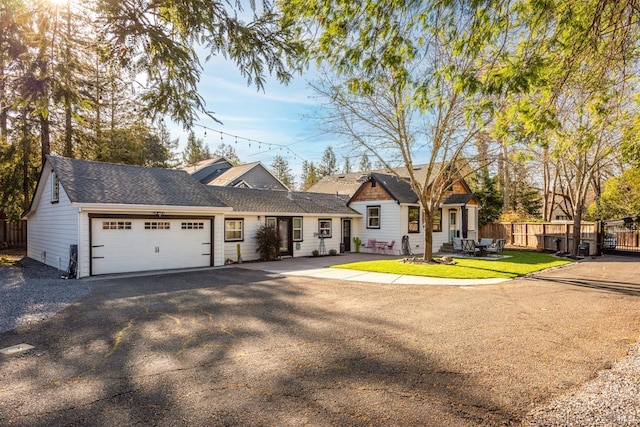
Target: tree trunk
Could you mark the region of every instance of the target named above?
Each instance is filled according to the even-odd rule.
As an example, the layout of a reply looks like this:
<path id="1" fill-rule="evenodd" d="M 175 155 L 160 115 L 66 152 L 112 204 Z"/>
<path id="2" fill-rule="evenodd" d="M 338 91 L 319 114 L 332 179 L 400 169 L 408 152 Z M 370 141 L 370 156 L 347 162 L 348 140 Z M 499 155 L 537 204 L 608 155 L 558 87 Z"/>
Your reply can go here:
<path id="1" fill-rule="evenodd" d="M 4 58 L 0 54 L 0 143 L 4 143 L 7 142 L 8 136 L 7 130 L 8 116 L 8 105 L 6 93 L 5 72 Z"/>
<path id="2" fill-rule="evenodd" d="M 575 214 L 573 220 L 573 231 L 572 235 L 573 239 L 571 251 L 571 256 L 575 258 L 578 254 L 578 250 L 580 242 L 581 236 L 581 222 L 583 211 L 583 206 L 584 204 L 582 200 L 579 200 L 574 210 Z"/>
<path id="3" fill-rule="evenodd" d="M 433 260 L 433 232 L 432 234 L 433 226 L 433 212 L 423 209 L 423 214 L 424 222 L 423 220 L 424 234 L 424 252 L 423 259 L 428 262 Z"/>
<path id="4" fill-rule="evenodd" d="M 46 156 L 50 154 L 50 125 L 48 117 L 46 117 L 44 113 L 40 113 L 39 117 L 41 132 L 41 159 L 43 166 L 46 160 Z"/>
<path id="5" fill-rule="evenodd" d="M 508 153 L 508 148 L 506 144 L 502 142 L 502 150 L 500 162 L 502 171 L 503 191 L 503 211 L 507 212 L 511 210 L 511 202 L 510 197 L 511 193 L 510 182 L 510 175 Z"/>
<path id="6" fill-rule="evenodd" d="M 73 157 L 72 134 L 72 106 L 68 94 L 65 94 L 65 141 L 64 156 L 71 158 Z"/>
<path id="7" fill-rule="evenodd" d="M 30 144 L 30 139 L 28 133 L 29 132 L 27 118 L 28 114 L 26 109 L 23 109 L 22 118 L 22 149 L 23 153 L 22 178 L 23 204 L 23 208 L 26 212 L 30 203 L 30 196 L 29 191 L 30 187 L 29 172 Z"/>

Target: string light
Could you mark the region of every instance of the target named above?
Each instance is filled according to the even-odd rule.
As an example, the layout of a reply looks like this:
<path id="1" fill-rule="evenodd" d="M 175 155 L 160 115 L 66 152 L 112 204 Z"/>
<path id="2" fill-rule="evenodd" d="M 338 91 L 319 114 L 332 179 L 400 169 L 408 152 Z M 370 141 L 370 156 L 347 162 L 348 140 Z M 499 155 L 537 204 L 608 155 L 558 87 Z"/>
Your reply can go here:
<path id="1" fill-rule="evenodd" d="M 265 144 L 269 151 L 276 147 L 282 152 L 284 147 L 288 154 L 297 158 L 303 161 L 307 160 L 297 154 L 288 147 L 288 145 L 271 143 L 268 143 L 261 141 L 243 137 L 241 136 L 228 133 L 199 124 L 194 124 L 194 126 L 198 126 L 206 130 L 204 132 L 205 137 L 207 134 L 207 130 L 220 133 L 220 139 L 221 143 L 224 143 L 224 137 L 225 135 L 231 138 L 233 138 L 236 145 L 238 144 L 238 139 L 246 141 L 248 143 L 248 147 L 251 147 L 252 142 L 258 144 L 258 150 L 262 149 L 262 144 Z M 293 143 L 301 142 L 302 141 L 297 141 Z"/>

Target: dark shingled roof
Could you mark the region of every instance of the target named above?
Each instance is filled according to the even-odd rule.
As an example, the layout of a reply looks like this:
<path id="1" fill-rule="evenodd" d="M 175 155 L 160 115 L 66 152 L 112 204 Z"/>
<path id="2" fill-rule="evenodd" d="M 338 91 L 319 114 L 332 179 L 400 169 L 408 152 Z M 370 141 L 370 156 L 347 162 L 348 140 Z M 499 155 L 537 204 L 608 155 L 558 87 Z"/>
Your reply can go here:
<path id="1" fill-rule="evenodd" d="M 372 173 L 370 178 L 380 183 L 389 194 L 392 197 L 399 203 L 418 203 L 418 198 L 416 194 L 412 189 L 410 184 L 407 180 L 399 179 L 395 176 L 391 175 L 376 173 Z"/>
<path id="2" fill-rule="evenodd" d="M 187 172 L 176 170 L 116 164 L 73 159 L 55 156 L 46 156 L 71 201 L 81 203 L 120 204 L 219 207 L 227 207 L 223 202 L 208 191 L 206 187 L 190 176 Z"/>
<path id="3" fill-rule="evenodd" d="M 457 194 L 452 194 L 447 197 L 443 202 L 443 204 L 465 204 L 476 197 L 472 194 L 459 194 L 455 193 Z"/>
<path id="4" fill-rule="evenodd" d="M 207 189 L 214 195 L 236 211 L 241 212 L 282 213 L 340 214 L 349 215 L 361 215 L 348 207 L 345 198 L 330 194 L 302 192 L 294 192 L 228 187 L 207 186 Z"/>

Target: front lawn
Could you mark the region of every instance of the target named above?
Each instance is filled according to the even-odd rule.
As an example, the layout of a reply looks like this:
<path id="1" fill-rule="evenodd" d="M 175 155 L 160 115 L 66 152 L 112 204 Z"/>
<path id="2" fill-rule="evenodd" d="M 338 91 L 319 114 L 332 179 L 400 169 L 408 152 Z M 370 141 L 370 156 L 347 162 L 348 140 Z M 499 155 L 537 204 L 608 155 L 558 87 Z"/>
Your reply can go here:
<path id="1" fill-rule="evenodd" d="M 544 253 L 512 251 L 505 251 L 504 256 L 508 254 L 509 258 L 490 260 L 467 258 L 455 258 L 456 265 L 432 264 L 418 264 L 404 263 L 400 260 L 376 260 L 337 265 L 332 268 L 340 268 L 374 272 L 406 275 L 451 278 L 468 279 L 501 278 L 511 278 L 553 267 L 569 264 L 573 260 L 560 258 Z"/>

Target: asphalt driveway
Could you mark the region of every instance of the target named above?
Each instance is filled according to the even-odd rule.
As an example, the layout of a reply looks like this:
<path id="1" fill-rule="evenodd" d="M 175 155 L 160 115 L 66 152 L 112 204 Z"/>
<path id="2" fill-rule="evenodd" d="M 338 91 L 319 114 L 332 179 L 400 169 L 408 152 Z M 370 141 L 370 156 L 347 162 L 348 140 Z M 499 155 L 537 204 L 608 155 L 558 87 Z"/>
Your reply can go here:
<path id="1" fill-rule="evenodd" d="M 0 348 L 26 342 L 35 349 L 15 356 L 0 356 L 0 424 L 5 425 L 229 425 L 501 425 L 519 422 L 532 407 L 579 386 L 625 355 L 630 346 L 637 342 L 640 323 L 640 279 L 637 259 L 605 257 L 505 283 L 479 286 L 420 286 L 376 284 L 291 276 L 239 268 L 145 277 L 113 279 L 95 283 L 91 294 L 46 321 L 0 334 Z"/>

